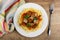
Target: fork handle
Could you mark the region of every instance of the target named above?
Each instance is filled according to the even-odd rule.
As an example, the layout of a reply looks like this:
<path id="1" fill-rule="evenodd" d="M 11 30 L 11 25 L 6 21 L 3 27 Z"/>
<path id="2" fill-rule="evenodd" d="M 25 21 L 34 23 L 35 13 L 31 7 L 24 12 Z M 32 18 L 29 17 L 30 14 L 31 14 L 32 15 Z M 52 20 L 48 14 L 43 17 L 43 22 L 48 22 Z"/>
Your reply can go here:
<path id="1" fill-rule="evenodd" d="M 52 10 L 49 10 L 50 14 L 49 15 L 49 21 L 48 28 L 48 32 L 47 32 L 49 36 L 49 32 L 51 25 L 51 18 Z"/>

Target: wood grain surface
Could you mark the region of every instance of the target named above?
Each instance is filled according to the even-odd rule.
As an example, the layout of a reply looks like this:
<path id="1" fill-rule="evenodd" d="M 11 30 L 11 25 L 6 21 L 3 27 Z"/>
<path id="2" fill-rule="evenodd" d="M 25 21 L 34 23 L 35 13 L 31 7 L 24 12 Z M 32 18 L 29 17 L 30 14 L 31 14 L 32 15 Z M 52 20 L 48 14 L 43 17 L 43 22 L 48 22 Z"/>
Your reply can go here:
<path id="1" fill-rule="evenodd" d="M 47 32 L 47 27 L 46 29 L 42 34 L 36 37 L 32 38 L 28 38 L 21 35 L 15 30 L 15 31 L 9 34 L 4 35 L 1 39 L 0 37 L 0 40 L 60 40 L 60 0 L 54 0 L 54 10 L 52 15 L 51 26 L 51 31 L 52 29 L 51 35 L 52 36 L 48 37 Z M 51 4 L 52 0 L 26 0 L 26 2 L 31 2 L 36 3 L 42 6 L 42 8 L 43 6 L 46 11 L 49 17 L 49 5 Z"/>

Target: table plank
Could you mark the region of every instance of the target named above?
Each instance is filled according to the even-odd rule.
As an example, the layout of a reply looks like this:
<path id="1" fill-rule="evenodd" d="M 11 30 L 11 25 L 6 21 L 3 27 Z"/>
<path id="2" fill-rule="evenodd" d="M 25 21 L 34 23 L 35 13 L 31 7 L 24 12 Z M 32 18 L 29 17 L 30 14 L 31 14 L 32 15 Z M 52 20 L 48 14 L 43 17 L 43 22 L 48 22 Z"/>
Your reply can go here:
<path id="1" fill-rule="evenodd" d="M 0 40 L 55 40 L 60 40 L 60 0 L 54 0 L 54 8 L 55 6 L 54 11 L 52 15 L 51 26 L 51 28 L 52 32 L 50 37 L 49 38 L 49 39 L 48 38 L 47 31 L 47 27 L 46 29 L 42 34 L 36 37 L 32 38 L 28 38 L 23 36 L 18 33 L 17 32 L 16 30 L 13 32 L 9 34 L 4 35 L 1 39 L 0 37 Z M 46 11 L 49 16 L 49 6 L 52 1 L 53 0 L 25 0 L 28 2 L 36 3 L 42 6 L 42 8 L 43 6 Z"/>
<path id="2" fill-rule="evenodd" d="M 50 40 L 60 40 L 60 0 L 56 0 L 54 1 L 55 5 L 54 12 L 52 15 L 52 22 L 51 27 L 52 33 L 49 39 Z"/>

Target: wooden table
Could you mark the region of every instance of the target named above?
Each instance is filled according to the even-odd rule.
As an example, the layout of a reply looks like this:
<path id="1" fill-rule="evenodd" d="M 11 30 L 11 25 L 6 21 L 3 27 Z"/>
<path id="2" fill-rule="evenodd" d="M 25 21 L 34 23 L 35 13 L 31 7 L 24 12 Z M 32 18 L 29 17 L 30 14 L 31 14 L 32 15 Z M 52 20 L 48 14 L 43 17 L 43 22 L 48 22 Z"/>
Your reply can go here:
<path id="1" fill-rule="evenodd" d="M 19 33 L 18 34 L 16 30 L 13 32 L 9 34 L 4 35 L 1 39 L 0 37 L 0 40 L 60 40 L 60 0 L 54 0 L 54 6 L 55 6 L 52 16 L 51 24 L 51 28 L 52 32 L 50 37 L 48 37 L 47 32 L 47 27 L 46 29 L 42 34 L 38 36 L 33 38 L 29 38 L 21 36 Z M 52 1 L 53 0 L 28 0 L 26 1 L 36 3 L 42 6 L 42 8 L 43 6 L 46 11 L 49 16 L 49 6 Z"/>

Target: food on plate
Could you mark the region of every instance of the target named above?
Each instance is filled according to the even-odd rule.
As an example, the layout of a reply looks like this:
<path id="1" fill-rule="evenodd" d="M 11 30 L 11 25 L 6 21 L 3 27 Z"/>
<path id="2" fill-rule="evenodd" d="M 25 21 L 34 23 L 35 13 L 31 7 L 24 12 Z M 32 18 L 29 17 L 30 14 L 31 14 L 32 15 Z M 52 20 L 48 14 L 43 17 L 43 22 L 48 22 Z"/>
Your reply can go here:
<path id="1" fill-rule="evenodd" d="M 42 15 L 40 11 L 36 9 L 32 8 L 27 8 L 23 10 L 20 14 L 18 18 L 18 22 L 19 26 L 28 31 L 32 31 L 36 30 L 40 28 L 42 23 Z"/>

